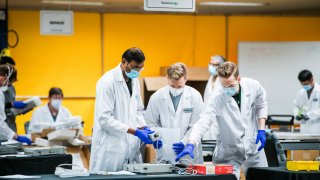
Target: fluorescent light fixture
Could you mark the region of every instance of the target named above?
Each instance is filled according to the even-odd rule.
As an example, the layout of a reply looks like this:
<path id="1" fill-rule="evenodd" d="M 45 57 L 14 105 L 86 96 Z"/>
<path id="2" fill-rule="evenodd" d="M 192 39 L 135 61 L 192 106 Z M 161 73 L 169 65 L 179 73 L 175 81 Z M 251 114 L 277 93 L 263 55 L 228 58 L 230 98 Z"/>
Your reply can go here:
<path id="1" fill-rule="evenodd" d="M 55 4 L 72 5 L 78 5 L 95 6 L 103 6 L 104 4 L 104 2 L 90 1 L 84 1 L 68 0 L 42 0 L 42 3 L 49 4 Z"/>
<path id="2" fill-rule="evenodd" d="M 263 3 L 249 2 L 200 2 L 200 5 L 215 6 L 262 6 L 267 5 L 267 3 Z"/>

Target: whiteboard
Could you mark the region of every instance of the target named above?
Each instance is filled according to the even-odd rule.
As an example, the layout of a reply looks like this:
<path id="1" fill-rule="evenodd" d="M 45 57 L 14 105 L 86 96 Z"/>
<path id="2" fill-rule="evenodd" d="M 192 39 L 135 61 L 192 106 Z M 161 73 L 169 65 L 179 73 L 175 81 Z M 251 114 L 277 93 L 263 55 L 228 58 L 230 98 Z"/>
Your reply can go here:
<path id="1" fill-rule="evenodd" d="M 298 92 L 302 87 L 298 79 L 298 75 L 301 70 L 306 69 L 310 70 L 313 74 L 314 79 L 318 82 L 320 79 L 320 42 L 240 42 L 238 46 L 238 60 L 240 75 L 243 77 L 249 77 L 258 80 L 266 90 L 268 104 L 269 114 L 293 114 L 293 102 Z"/>

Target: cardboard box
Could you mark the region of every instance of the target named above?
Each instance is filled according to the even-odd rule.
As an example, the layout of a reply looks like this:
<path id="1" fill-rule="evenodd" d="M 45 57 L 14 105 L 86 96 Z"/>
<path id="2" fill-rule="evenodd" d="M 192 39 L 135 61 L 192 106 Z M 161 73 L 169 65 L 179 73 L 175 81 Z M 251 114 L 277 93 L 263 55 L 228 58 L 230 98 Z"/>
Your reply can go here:
<path id="1" fill-rule="evenodd" d="M 233 172 L 233 167 L 232 165 L 216 164 L 197 164 L 192 166 L 188 166 L 191 168 L 192 168 L 197 171 L 197 174 L 205 175 L 210 174 L 232 174 Z"/>
<path id="2" fill-rule="evenodd" d="M 294 150 L 293 153 L 293 160 L 298 161 L 315 161 L 316 158 L 319 157 L 319 153 L 320 151 L 318 150 Z"/>
<path id="3" fill-rule="evenodd" d="M 156 158 L 156 152 L 153 146 L 151 145 L 146 145 L 146 153 L 145 151 L 146 155 L 146 161 L 144 162 L 149 163 L 155 162 L 154 161 Z"/>

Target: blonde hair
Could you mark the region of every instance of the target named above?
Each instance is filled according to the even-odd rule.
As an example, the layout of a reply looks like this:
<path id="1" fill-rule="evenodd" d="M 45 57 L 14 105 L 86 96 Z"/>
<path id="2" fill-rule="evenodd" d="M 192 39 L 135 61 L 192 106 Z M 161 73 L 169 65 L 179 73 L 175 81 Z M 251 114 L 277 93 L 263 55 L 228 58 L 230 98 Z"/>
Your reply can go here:
<path id="1" fill-rule="evenodd" d="M 176 63 L 170 66 L 167 70 L 167 75 L 169 79 L 178 80 L 182 77 L 186 76 L 187 74 L 187 69 L 185 64 L 180 62 L 179 62 L 177 63 Z"/>
<path id="2" fill-rule="evenodd" d="M 217 68 L 217 73 L 219 77 L 225 78 L 229 78 L 232 75 L 237 79 L 239 75 L 239 71 L 237 65 L 231 62 L 226 62 L 222 64 Z"/>

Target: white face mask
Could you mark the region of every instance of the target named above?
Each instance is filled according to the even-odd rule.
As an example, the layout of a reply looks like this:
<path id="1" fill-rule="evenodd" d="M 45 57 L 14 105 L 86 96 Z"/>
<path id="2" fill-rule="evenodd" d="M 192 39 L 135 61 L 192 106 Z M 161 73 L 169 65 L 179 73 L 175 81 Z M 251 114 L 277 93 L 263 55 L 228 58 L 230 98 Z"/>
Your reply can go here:
<path id="1" fill-rule="evenodd" d="M 51 102 L 51 104 L 56 110 L 60 110 L 59 109 L 62 103 L 62 100 L 56 99 L 52 99 Z"/>
<path id="2" fill-rule="evenodd" d="M 176 88 L 172 88 L 174 87 L 169 86 L 169 90 L 170 92 L 174 97 L 179 95 L 182 94 L 183 90 L 183 87 L 178 89 Z"/>

